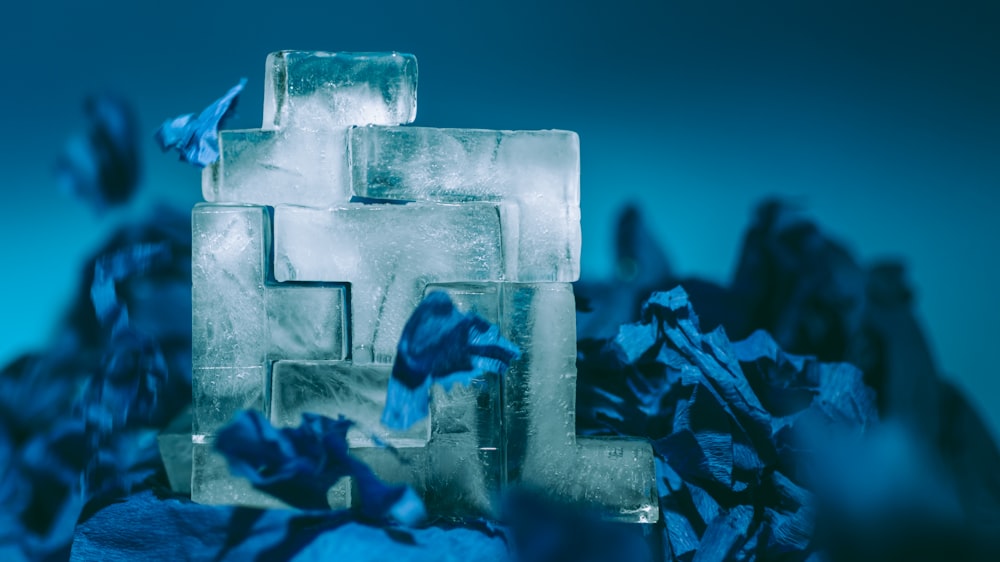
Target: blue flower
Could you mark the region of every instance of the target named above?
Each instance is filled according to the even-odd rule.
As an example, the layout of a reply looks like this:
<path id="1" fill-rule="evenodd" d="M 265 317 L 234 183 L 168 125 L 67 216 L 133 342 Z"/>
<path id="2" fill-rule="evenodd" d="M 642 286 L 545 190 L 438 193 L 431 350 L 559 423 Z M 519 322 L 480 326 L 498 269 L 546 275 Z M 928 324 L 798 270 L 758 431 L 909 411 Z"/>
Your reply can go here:
<path id="1" fill-rule="evenodd" d="M 391 375 L 382 422 L 385 426 L 395 429 L 407 429 L 428 414 L 429 387 L 433 383 L 440 383 L 448 390 L 455 383 L 467 384 L 474 379 L 489 373 L 504 374 L 512 361 L 520 356 L 520 349 L 500 335 L 499 328 L 473 313 L 462 314 L 444 292 L 431 292 L 416 308 L 404 327 Z"/>
<path id="2" fill-rule="evenodd" d="M 347 433 L 353 422 L 342 417 L 336 420 L 305 412 L 300 427 L 276 429 L 257 411 L 244 411 L 218 433 L 215 443 L 216 449 L 225 456 L 234 475 L 247 478 L 254 487 L 294 507 L 313 510 L 329 509 L 326 492 L 343 477 L 350 477 L 360 492 L 360 504 L 356 510 L 364 518 L 375 521 L 395 521 L 405 524 L 414 524 L 425 517 L 424 506 L 409 487 L 386 485 L 377 478 L 369 467 L 349 454 Z"/>
<path id="3" fill-rule="evenodd" d="M 158 130 L 155 137 L 162 150 L 176 149 L 181 155 L 182 160 L 199 167 L 204 167 L 217 161 L 220 156 L 218 137 L 218 129 L 234 107 L 238 96 L 248 81 L 244 78 L 224 95 L 198 114 L 190 113 L 166 120 Z"/>

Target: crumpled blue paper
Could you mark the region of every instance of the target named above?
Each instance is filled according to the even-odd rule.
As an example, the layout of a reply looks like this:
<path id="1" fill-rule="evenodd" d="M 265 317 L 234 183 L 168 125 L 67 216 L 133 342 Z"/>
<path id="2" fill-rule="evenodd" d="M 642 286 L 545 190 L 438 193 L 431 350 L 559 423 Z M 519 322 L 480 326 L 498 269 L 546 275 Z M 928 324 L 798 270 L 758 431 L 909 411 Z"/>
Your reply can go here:
<path id="1" fill-rule="evenodd" d="M 499 328 L 473 313 L 462 314 L 444 292 L 431 292 L 415 309 L 403 329 L 389 383 L 386 402 L 381 421 L 386 427 L 405 430 L 428 415 L 429 390 L 432 383 L 438 383 L 448 389 L 455 383 L 468 384 L 474 379 L 489 373 L 504 374 L 512 361 L 520 356 L 520 349 L 500 335 Z"/>
<path id="2" fill-rule="evenodd" d="M 124 100 L 112 95 L 101 95 L 88 98 L 85 102 L 84 109 L 88 119 L 88 129 L 71 138 L 56 165 L 57 178 L 63 190 L 72 194 L 89 204 L 98 211 L 125 203 L 130 200 L 136 190 L 140 174 L 140 166 L 137 119 L 133 110 Z"/>
<path id="3" fill-rule="evenodd" d="M 245 87 L 247 80 L 244 78 L 224 95 L 198 114 L 190 113 L 166 120 L 157 131 L 155 137 L 162 150 L 174 149 L 178 151 L 182 160 L 198 167 L 205 167 L 217 161 L 220 156 L 218 137 L 218 129 L 234 107 L 238 96 Z"/>
<path id="4" fill-rule="evenodd" d="M 227 459 L 233 475 L 247 478 L 254 487 L 294 507 L 310 510 L 329 509 L 326 492 L 342 478 L 350 476 L 361 493 L 357 513 L 367 520 L 375 522 L 392 521 L 406 525 L 415 524 L 425 517 L 424 505 L 411 488 L 401 485 L 388 485 L 380 481 L 367 465 L 349 455 L 347 433 L 353 422 L 342 417 L 336 420 L 304 412 L 301 426 L 294 428 L 274 428 L 258 411 L 243 411 L 218 432 L 214 447 Z"/>
<path id="5" fill-rule="evenodd" d="M 223 506 L 207 506 L 194 503 L 185 498 L 160 497 L 149 491 L 143 491 L 106 506 L 81 522 L 73 539 L 71 560 L 88 561 L 181 560 L 256 561 L 291 560 L 299 562 L 318 562 L 330 560 L 416 562 L 499 562 L 508 559 L 507 545 L 502 537 L 464 528 L 431 528 L 401 530 L 377 527 L 357 519 L 349 512 L 308 512 L 284 509 L 264 510 Z"/>
<path id="6" fill-rule="evenodd" d="M 873 391 L 865 386 L 860 371 L 848 365 L 819 363 L 815 358 L 786 355 L 766 333 L 759 332 L 743 342 L 731 343 L 722 327 L 703 333 L 686 291 L 679 287 L 652 294 L 641 309 L 639 322 L 621 326 L 616 337 L 598 348 L 595 342 L 581 348 L 578 419 L 589 434 L 641 435 L 651 438 L 657 460 L 664 549 L 669 560 L 737 560 L 806 559 L 811 553 L 816 513 L 815 500 L 801 483 L 812 459 L 801 447 L 798 426 L 804 422 L 828 424 L 862 436 L 878 420 Z M 609 380 L 614 391 L 601 390 Z"/>

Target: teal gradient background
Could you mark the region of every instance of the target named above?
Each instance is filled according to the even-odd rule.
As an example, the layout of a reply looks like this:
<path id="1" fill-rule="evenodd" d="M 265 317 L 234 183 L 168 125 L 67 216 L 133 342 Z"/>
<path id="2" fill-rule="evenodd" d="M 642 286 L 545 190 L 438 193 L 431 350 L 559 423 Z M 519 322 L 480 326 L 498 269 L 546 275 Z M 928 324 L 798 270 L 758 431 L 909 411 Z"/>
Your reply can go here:
<path id="1" fill-rule="evenodd" d="M 416 53 L 420 66 L 418 124 L 427 126 L 572 129 L 582 136 L 584 277 L 610 276 L 613 225 L 618 209 L 628 201 L 639 201 L 681 273 L 727 280 L 755 202 L 768 195 L 783 195 L 805 206 L 822 225 L 865 260 L 897 256 L 907 263 L 923 320 L 942 369 L 962 385 L 997 428 L 1000 423 L 1000 378 L 995 357 L 1000 334 L 1000 61 L 1000 3 L 968 1 L 781 1 L 753 3 L 717 0 L 592 2 L 555 0 L 387 2 L 209 2 L 184 0 L 162 3 L 110 0 L 101 2 L 41 2 L 7 7 L 0 23 L 0 43 L 4 57 L 0 103 L 4 111 L 0 150 L 5 215 L 0 228 L 7 248 L 0 289 L 5 320 L 0 327 L 0 362 L 46 343 L 75 286 L 83 262 L 116 223 L 141 215 L 157 200 L 188 208 L 200 198 L 199 173 L 155 148 L 151 135 L 162 119 L 202 108 L 242 77 L 251 80 L 230 127 L 259 126 L 265 55 L 273 50 L 398 50 Z M 81 103 L 86 94 L 110 90 L 120 93 L 136 105 L 144 128 L 144 180 L 140 198 L 127 208 L 100 218 L 57 190 L 52 166 L 67 137 L 84 125 Z"/>

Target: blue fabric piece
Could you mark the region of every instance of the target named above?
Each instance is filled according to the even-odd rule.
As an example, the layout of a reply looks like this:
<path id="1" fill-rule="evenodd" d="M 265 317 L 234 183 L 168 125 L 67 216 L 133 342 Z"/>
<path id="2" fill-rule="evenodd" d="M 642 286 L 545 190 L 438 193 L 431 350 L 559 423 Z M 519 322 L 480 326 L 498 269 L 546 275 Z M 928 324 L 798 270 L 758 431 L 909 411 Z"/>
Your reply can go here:
<path id="1" fill-rule="evenodd" d="M 225 456 L 234 475 L 247 478 L 254 487 L 294 507 L 315 510 L 328 509 L 327 491 L 342 478 L 350 475 L 360 492 L 358 514 L 367 520 L 379 522 L 392 520 L 409 526 L 418 522 L 425 516 L 422 503 L 409 487 L 386 485 L 377 478 L 369 467 L 349 454 L 346 434 L 354 423 L 342 417 L 336 420 L 309 413 L 303 414 L 301 426 L 294 428 L 275 429 L 258 411 L 244 411 L 237 415 L 232 422 L 219 431 L 215 443 L 216 449 Z"/>
<path id="2" fill-rule="evenodd" d="M 112 95 L 102 95 L 89 98 L 85 101 L 84 108 L 88 121 L 88 128 L 70 139 L 56 166 L 58 180 L 63 190 L 79 198 L 99 211 L 126 203 L 135 193 L 140 174 L 140 162 L 138 144 L 138 126 L 135 112 L 124 100 Z"/>
<path id="3" fill-rule="evenodd" d="M 473 313 L 462 314 L 445 292 L 432 292 L 417 306 L 403 329 L 389 383 L 386 402 L 381 421 L 388 428 L 404 430 L 428 415 L 429 387 L 436 382 L 448 389 L 455 383 L 468 384 L 474 379 L 490 373 L 503 375 L 511 363 L 521 355 L 519 349 L 500 335 L 499 328 Z"/>
<path id="4" fill-rule="evenodd" d="M 235 105 L 238 96 L 245 87 L 247 80 L 244 78 L 224 95 L 198 114 L 191 113 L 179 116 L 164 122 L 157 131 L 155 137 L 162 150 L 174 149 L 178 151 L 182 160 L 199 167 L 205 167 L 219 160 L 220 155 L 218 139 L 218 130 Z"/>

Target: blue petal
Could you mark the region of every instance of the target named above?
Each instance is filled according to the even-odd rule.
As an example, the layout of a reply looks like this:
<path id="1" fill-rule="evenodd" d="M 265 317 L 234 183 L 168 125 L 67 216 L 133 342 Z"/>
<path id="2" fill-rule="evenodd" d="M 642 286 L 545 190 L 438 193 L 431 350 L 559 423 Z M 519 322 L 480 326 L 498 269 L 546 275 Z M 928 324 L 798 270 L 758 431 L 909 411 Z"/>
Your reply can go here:
<path id="1" fill-rule="evenodd" d="M 366 519 L 377 521 L 395 520 L 404 524 L 412 524 L 424 518 L 423 506 L 407 487 L 386 485 L 375 476 L 369 467 L 348 454 L 347 432 L 354 423 L 342 417 L 336 420 L 313 414 L 305 413 L 298 428 L 275 428 L 257 411 L 243 411 L 218 433 L 215 443 L 216 449 L 225 456 L 234 475 L 247 478 L 254 487 L 294 507 L 316 510 L 328 509 L 327 492 L 340 478 L 350 476 L 360 492 L 360 501 L 356 511 Z"/>
<path id="2" fill-rule="evenodd" d="M 215 162 L 219 159 L 218 129 L 235 104 L 237 98 L 248 81 L 244 78 L 238 84 L 196 116 L 192 113 L 166 120 L 157 131 L 156 138 L 162 150 L 176 149 L 181 154 L 181 159 L 198 167 L 204 167 Z"/>

